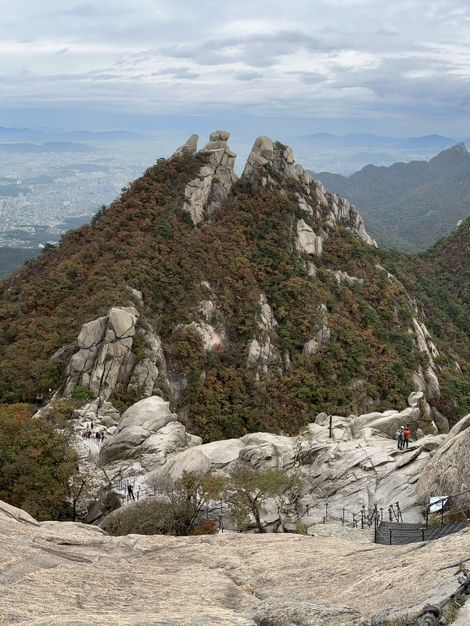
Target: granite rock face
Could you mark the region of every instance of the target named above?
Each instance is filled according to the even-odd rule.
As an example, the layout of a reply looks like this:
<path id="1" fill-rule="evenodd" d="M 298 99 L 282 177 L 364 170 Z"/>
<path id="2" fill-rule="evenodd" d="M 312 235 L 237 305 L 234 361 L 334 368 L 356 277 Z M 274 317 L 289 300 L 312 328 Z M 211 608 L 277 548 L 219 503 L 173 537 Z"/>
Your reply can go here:
<path id="1" fill-rule="evenodd" d="M 256 379 L 259 380 L 269 375 L 270 367 L 280 362 L 280 354 L 277 347 L 278 339 L 276 332 L 276 327 L 278 323 L 264 293 L 260 293 L 259 302 L 260 311 L 257 321 L 258 332 L 256 337 L 252 339 L 248 346 L 247 366 L 256 368 Z"/>
<path id="2" fill-rule="evenodd" d="M 187 141 L 174 152 L 171 158 L 182 156 L 193 156 L 197 151 L 199 136 L 196 134 L 192 134 L 187 140 Z"/>
<path id="3" fill-rule="evenodd" d="M 368 626 L 370 622 L 364 619 L 360 611 L 348 607 L 344 607 L 336 605 L 322 605 L 306 602 L 290 601 L 286 599 L 274 598 L 270 598 L 262 602 L 254 617 L 255 623 L 259 626 L 290 626 L 294 624 L 297 626 L 322 626 L 330 624 L 334 624 L 338 626 Z"/>
<path id="4" fill-rule="evenodd" d="M 362 219 L 355 207 L 346 200 L 334 194 L 330 194 L 320 182 L 314 180 L 308 172 L 299 164 L 295 164 L 294 154 L 292 149 L 277 142 L 273 142 L 269 137 L 261 136 L 256 139 L 245 166 L 242 176 L 250 180 L 255 184 L 281 186 L 290 179 L 300 183 L 302 190 L 298 195 L 299 208 L 312 217 L 324 221 L 327 229 L 339 224 L 349 229 L 368 245 L 377 246 L 376 242 L 367 233 Z M 317 256 L 321 255 L 323 242 L 328 236 L 328 232 L 322 228 L 315 230 L 304 219 L 299 219 L 297 225 L 297 248 L 309 255 Z"/>
<path id="5" fill-rule="evenodd" d="M 402 546 L 369 546 L 339 537 L 324 537 L 283 534 L 266 535 L 227 533 L 211 536 L 178 537 L 133 535 L 111 538 L 94 526 L 68 522 L 31 522 L 25 512 L 4 513 L 5 507 L 0 503 L 0 580 L 3 592 L 0 596 L 0 623 L 5 624 L 25 623 L 34 626 L 49 624 L 100 626 L 106 624 L 133 626 L 148 624 L 171 626 L 190 626 L 215 624 L 222 626 L 337 626 L 341 625 L 376 626 L 389 623 L 394 619 L 412 623 L 425 604 L 438 602 L 457 588 L 458 563 L 470 550 L 470 532 L 466 530 L 438 541 Z"/>
<path id="6" fill-rule="evenodd" d="M 107 316 L 100 317 L 83 325 L 77 339 L 77 350 L 71 357 L 65 372 L 66 376 L 63 394 L 65 398 L 71 398 L 76 387 L 83 387 L 102 400 L 107 400 L 116 390 L 127 391 L 135 390 L 142 396 L 150 396 L 160 377 L 164 378 L 166 373 L 166 364 L 160 337 L 147 327 L 140 324 L 141 316 L 135 307 L 112 307 Z M 139 340 L 141 354 L 138 358 L 133 348 L 135 339 Z"/>
<path id="7" fill-rule="evenodd" d="M 132 307 L 112 307 L 107 316 L 96 319 L 83 325 L 77 340 L 78 350 L 72 357 L 66 371 L 67 380 L 64 393 L 64 397 L 70 397 L 77 386 L 85 387 L 97 396 L 108 399 L 118 383 L 127 383 L 134 364 L 132 358 L 132 347 L 139 315 L 138 311 Z"/>
<path id="8" fill-rule="evenodd" d="M 349 518 L 364 506 L 369 511 L 376 505 L 387 511 L 388 506 L 399 501 L 401 509 L 407 521 L 421 521 L 422 508 L 417 501 L 416 484 L 419 477 L 430 461 L 435 449 L 442 443 L 444 436 L 428 437 L 412 441 L 408 449 L 399 451 L 394 437 L 397 427 L 408 424 L 415 434 L 420 409 L 410 407 L 401 411 L 387 411 L 347 417 L 331 416 L 331 438 L 329 416 L 322 414 L 296 437 L 263 433 L 252 433 L 239 438 L 196 445 L 167 456 L 165 461 L 144 477 L 149 486 L 175 481 L 186 471 L 202 473 L 212 470 L 217 472 L 228 473 L 237 466 L 244 465 L 256 471 L 271 467 L 295 471 L 301 480 L 302 486 L 300 496 L 294 507 L 282 517 L 274 504 L 267 507 L 263 514 L 265 524 L 281 524 L 315 515 L 322 521 L 327 501 L 331 519 L 341 519 L 344 508 Z"/>
<path id="9" fill-rule="evenodd" d="M 185 192 L 184 210 L 189 212 L 195 224 L 201 222 L 205 216 L 220 207 L 229 194 L 236 177 L 233 169 L 236 157 L 227 144 L 230 134 L 226 131 L 215 131 L 210 136 L 210 140 L 201 151 L 208 155 L 208 162 L 200 170 L 197 177 L 187 184 Z M 194 140 L 186 149 L 194 150 Z M 178 150 L 185 150 L 184 146 Z"/>
<path id="10" fill-rule="evenodd" d="M 107 440 L 100 453 L 102 463 L 107 465 L 115 461 L 124 462 L 130 459 L 135 460 L 144 471 L 162 464 L 170 454 L 201 442 L 200 438 L 187 434 L 183 425 L 177 421 L 177 416 L 170 411 L 168 402 L 157 396 L 151 396 L 140 401 L 130 407 L 123 414 L 114 435 Z"/>
<path id="11" fill-rule="evenodd" d="M 303 356 L 312 356 L 316 354 L 321 346 L 327 345 L 330 340 L 331 334 L 328 324 L 328 311 L 326 305 L 322 304 L 320 307 L 321 317 L 321 321 L 313 327 L 314 337 L 304 344 L 302 352 Z"/>
<path id="12" fill-rule="evenodd" d="M 470 457 L 469 453 L 470 441 L 470 414 L 461 420 L 451 429 L 442 446 L 437 449 L 431 461 L 423 471 L 417 484 L 419 500 L 424 503 L 432 496 L 445 496 L 458 494 L 469 491 L 458 498 L 458 503 L 467 508 L 470 504 Z"/>

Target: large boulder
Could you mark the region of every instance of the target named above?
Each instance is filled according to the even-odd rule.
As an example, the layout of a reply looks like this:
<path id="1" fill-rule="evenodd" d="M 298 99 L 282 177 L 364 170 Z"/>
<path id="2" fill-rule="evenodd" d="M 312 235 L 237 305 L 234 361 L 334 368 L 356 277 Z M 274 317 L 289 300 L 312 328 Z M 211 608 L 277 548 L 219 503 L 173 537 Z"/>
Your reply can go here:
<path id="1" fill-rule="evenodd" d="M 107 316 L 96 319 L 83 325 L 77 340 L 78 350 L 71 358 L 66 371 L 66 380 L 64 392 L 64 397 L 71 397 L 76 386 L 82 386 L 90 390 L 94 395 L 108 399 L 115 389 L 117 384 L 127 384 L 136 359 L 132 353 L 132 349 L 139 313 L 134 307 L 112 307 L 109 311 Z"/>
<path id="2" fill-rule="evenodd" d="M 200 442 L 200 438 L 187 434 L 183 425 L 177 421 L 177 416 L 170 411 L 169 404 L 158 396 L 152 396 L 139 401 L 124 412 L 114 435 L 107 440 L 100 453 L 102 463 L 108 464 L 114 461 L 121 461 L 129 459 L 137 459 L 143 468 L 148 471 L 165 462 L 167 456 Z"/>
<path id="3" fill-rule="evenodd" d="M 234 462 L 237 461 L 241 450 L 245 448 L 242 441 L 238 439 L 229 439 L 195 446 L 180 452 L 168 459 L 165 465 L 151 473 L 147 478 L 147 482 L 154 484 L 169 482 L 173 482 L 180 478 L 184 471 L 189 472 L 204 473 L 210 470 L 225 470 L 233 466 Z"/>
<path id="4" fill-rule="evenodd" d="M 35 520 L 32 516 L 25 511 L 7 503 L 1 500 L 0 501 L 0 518 L 3 517 L 10 518 L 20 523 L 33 525 L 34 526 L 40 526 L 40 523 Z"/>
<path id="5" fill-rule="evenodd" d="M 426 503 L 431 496 L 439 496 L 455 495 L 470 490 L 470 457 L 469 453 L 470 443 L 470 413 L 456 424 L 450 432 L 442 446 L 436 450 L 432 459 L 420 476 L 417 487 L 419 501 Z M 466 506 L 470 506 L 470 492 L 459 497 L 459 503 Z"/>
<path id="6" fill-rule="evenodd" d="M 374 412 L 354 418 L 351 427 L 354 436 L 359 437 L 363 436 L 367 433 L 374 433 L 378 435 L 384 435 L 390 438 L 394 438 L 397 430 L 401 426 L 410 426 L 413 436 L 416 432 L 420 416 L 420 409 L 409 407 L 400 412 L 396 411 L 387 411 L 383 413 L 378 412 Z"/>

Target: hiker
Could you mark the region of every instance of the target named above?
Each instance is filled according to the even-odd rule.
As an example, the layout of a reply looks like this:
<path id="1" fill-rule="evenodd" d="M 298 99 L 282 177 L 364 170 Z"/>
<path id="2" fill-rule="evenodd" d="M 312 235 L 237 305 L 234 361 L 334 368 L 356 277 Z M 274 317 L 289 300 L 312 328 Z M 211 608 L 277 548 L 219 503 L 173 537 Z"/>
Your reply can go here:
<path id="1" fill-rule="evenodd" d="M 133 499 L 131 500 L 135 500 L 134 491 L 133 492 L 133 487 L 129 482 L 127 486 L 128 497 L 131 498 Z"/>
<path id="2" fill-rule="evenodd" d="M 404 438 L 404 446 L 402 446 L 407 448 L 405 449 L 408 449 L 410 436 L 411 436 L 411 430 L 407 424 L 403 432 Z"/>
<path id="3" fill-rule="evenodd" d="M 396 432 L 395 437 L 397 440 L 397 449 L 402 450 L 404 446 L 404 428 L 402 425 Z"/>

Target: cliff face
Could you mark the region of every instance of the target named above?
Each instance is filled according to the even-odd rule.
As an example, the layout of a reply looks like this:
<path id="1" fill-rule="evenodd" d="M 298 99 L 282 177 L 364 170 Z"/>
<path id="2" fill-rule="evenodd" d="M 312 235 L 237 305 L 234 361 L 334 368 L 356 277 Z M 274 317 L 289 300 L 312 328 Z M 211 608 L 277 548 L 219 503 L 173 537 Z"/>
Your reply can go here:
<path id="1" fill-rule="evenodd" d="M 297 164 L 289 148 L 266 137 L 257 138 L 240 179 L 233 171 L 235 156 L 228 146 L 229 132 L 215 131 L 203 150 L 197 151 L 197 136 L 192 136 L 173 156 L 152 167 L 89 225 L 67 234 L 57 249 L 50 249 L 2 285 L 0 304 L 0 358 L 5 365 L 0 373 L 0 392 L 4 401 L 34 398 L 36 393 L 52 387 L 67 398 L 97 396 L 112 403 L 121 410 L 143 397 L 157 395 L 169 401 L 178 418 L 206 439 L 221 439 L 256 430 L 295 431 L 320 410 L 341 414 L 405 407 L 408 394 L 417 387 L 426 393 L 421 405 L 426 427 L 448 430 L 446 415 L 433 413 L 433 404 L 440 398 L 442 370 L 439 340 L 426 328 L 423 312 L 397 278 L 383 267 L 381 255 L 356 209 L 347 201 L 329 192 Z"/>

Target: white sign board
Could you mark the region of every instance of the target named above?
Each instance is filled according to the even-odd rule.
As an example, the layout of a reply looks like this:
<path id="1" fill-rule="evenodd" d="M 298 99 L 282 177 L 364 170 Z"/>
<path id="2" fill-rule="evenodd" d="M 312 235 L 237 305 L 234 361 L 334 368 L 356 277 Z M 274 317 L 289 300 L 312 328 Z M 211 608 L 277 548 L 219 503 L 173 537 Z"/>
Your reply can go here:
<path id="1" fill-rule="evenodd" d="M 441 511 L 441 510 L 447 502 L 448 496 L 438 496 L 434 497 L 430 497 L 430 512 L 436 512 Z"/>

